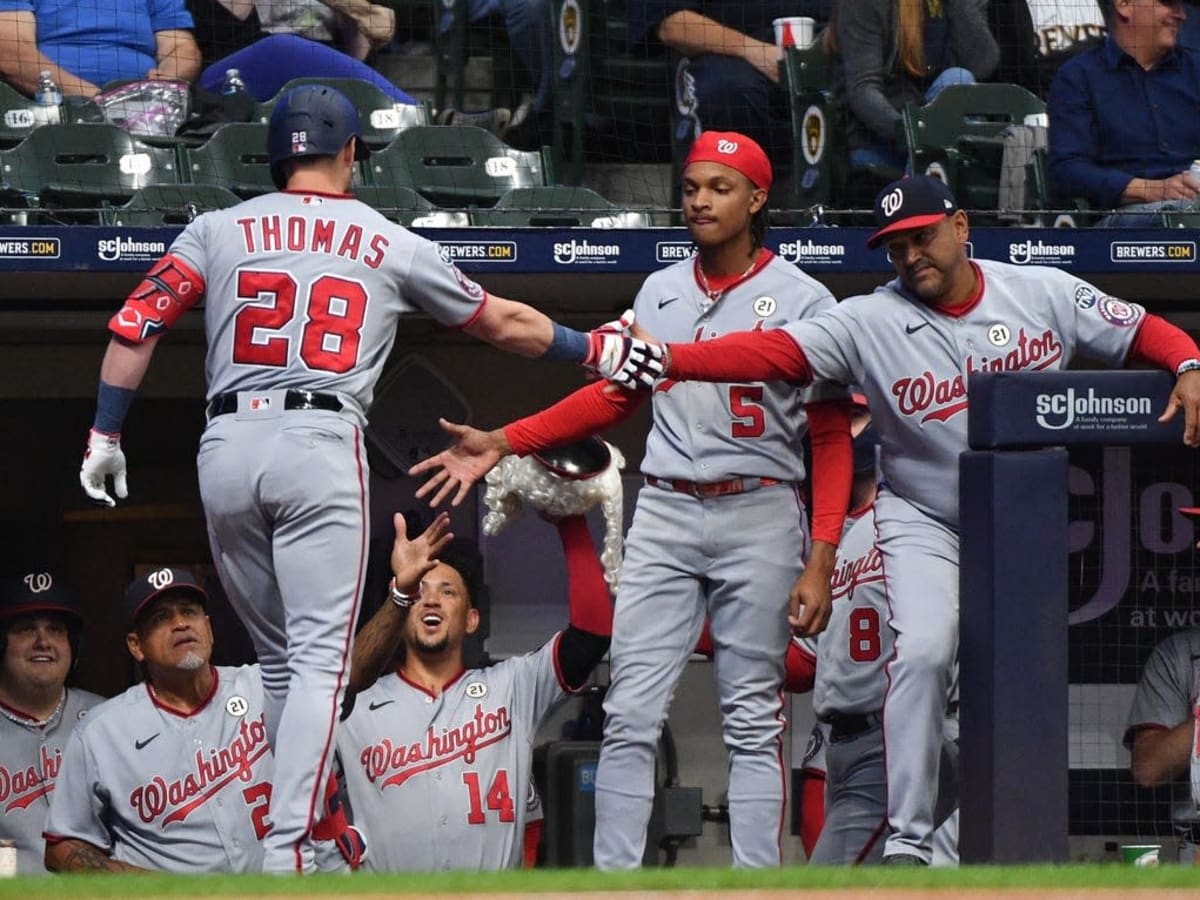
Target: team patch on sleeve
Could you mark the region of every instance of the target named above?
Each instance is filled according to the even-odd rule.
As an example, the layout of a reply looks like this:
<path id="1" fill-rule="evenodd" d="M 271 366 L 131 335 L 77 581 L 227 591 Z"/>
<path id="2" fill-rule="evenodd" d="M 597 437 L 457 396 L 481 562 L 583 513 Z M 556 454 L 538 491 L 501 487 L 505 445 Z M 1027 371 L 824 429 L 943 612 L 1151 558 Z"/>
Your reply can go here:
<path id="1" fill-rule="evenodd" d="M 476 282 L 470 278 L 457 267 L 452 265 L 451 267 L 458 282 L 466 294 L 474 299 L 481 299 L 484 294 L 484 289 Z"/>
<path id="2" fill-rule="evenodd" d="M 1131 326 L 1141 318 L 1142 308 L 1136 304 L 1130 303 L 1115 297 L 1105 295 L 1097 301 L 1097 308 L 1102 318 L 1113 325 L 1123 327 Z"/>
<path id="3" fill-rule="evenodd" d="M 1094 308 L 1099 298 L 1095 289 L 1089 285 L 1085 284 L 1078 284 L 1074 293 L 1074 300 L 1079 309 L 1086 310 Z"/>
<path id="4" fill-rule="evenodd" d="M 155 264 L 126 300 L 121 309 L 109 322 L 109 330 L 132 343 L 140 343 L 170 327 L 187 310 L 196 304 L 204 295 L 205 285 L 203 277 L 181 258 L 168 253 Z"/>

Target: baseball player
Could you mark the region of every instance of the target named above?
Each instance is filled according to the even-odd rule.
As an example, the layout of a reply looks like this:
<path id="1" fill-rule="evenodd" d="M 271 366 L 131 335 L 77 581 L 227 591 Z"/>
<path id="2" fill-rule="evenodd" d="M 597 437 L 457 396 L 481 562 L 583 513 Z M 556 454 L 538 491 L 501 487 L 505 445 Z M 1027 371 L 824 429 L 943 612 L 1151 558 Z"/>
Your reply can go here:
<path id="1" fill-rule="evenodd" d="M 198 455 L 199 483 L 213 555 L 223 586 L 256 645 L 265 689 L 267 734 L 278 752 L 264 867 L 268 871 L 311 871 L 314 862 L 309 837 L 325 783 L 359 604 L 368 542 L 368 469 L 361 432 L 375 384 L 393 343 L 397 318 L 422 309 L 442 323 L 520 355 L 578 362 L 608 372 L 639 344 L 617 331 L 574 332 L 524 304 L 489 294 L 441 256 L 436 245 L 397 226 L 348 194 L 356 164 L 368 154 L 354 108 L 344 96 L 326 86 L 304 86 L 285 93 L 273 110 L 268 136 L 270 168 L 281 191 L 200 217 L 185 229 L 108 324 L 112 335 L 101 367 L 96 414 L 79 476 L 90 498 L 113 506 L 105 481 L 111 474 L 118 499 L 127 496 L 125 459 L 119 444 L 123 420 L 163 332 L 203 298 L 207 339 L 207 424 Z"/>
<path id="2" fill-rule="evenodd" d="M 1179 863 L 1191 864 L 1197 862 L 1197 847 L 1200 842 L 1200 743 L 1196 740 L 1200 725 L 1200 630 L 1192 629 L 1175 633 L 1159 643 L 1149 656 L 1139 680 L 1123 740 L 1131 752 L 1131 769 L 1135 781 L 1144 788 L 1172 785 L 1172 823 L 1178 840 L 1177 857 Z"/>
<path id="3" fill-rule="evenodd" d="M 715 648 L 715 671 L 730 762 L 729 815 L 735 866 L 778 866 L 784 802 L 782 684 L 789 623 L 800 631 L 819 631 L 828 615 L 833 561 L 849 494 L 850 462 L 846 391 L 837 385 L 809 391 L 747 379 L 712 386 L 661 381 L 652 395 L 653 423 L 641 469 L 646 477 L 628 537 L 614 620 L 611 687 L 605 699 L 606 720 L 596 782 L 595 862 L 602 869 L 634 868 L 641 863 L 651 809 L 655 748 L 675 687 L 708 614 Z M 702 342 L 735 331 L 770 331 L 832 309 L 835 301 L 823 286 L 764 247 L 771 165 L 760 147 L 740 133 L 704 132 L 694 143 L 683 170 L 682 203 L 698 256 L 649 275 L 634 303 L 635 318 L 652 334 Z M 544 412 L 489 433 L 444 423 L 458 439 L 456 446 L 413 467 L 412 474 L 435 470 L 417 494 L 461 500 L 470 485 L 505 452 L 525 453 L 592 433 L 632 414 L 643 400 L 635 393 L 598 384 L 587 387 Z M 799 443 L 807 428 L 812 437 L 815 475 L 812 542 L 798 485 L 806 477 Z"/>
<path id="4" fill-rule="evenodd" d="M 131 583 L 125 594 L 126 645 L 146 680 L 96 708 L 73 734 L 63 755 L 58 783 L 45 824 L 45 865 L 53 871 L 113 871 L 160 870 L 180 873 L 261 871 L 264 836 L 271 830 L 268 807 L 272 792 L 273 760 L 265 730 L 263 686 L 258 666 L 216 667 L 209 663 L 214 638 L 206 613 L 207 593 L 185 569 L 164 568 L 148 572 Z M 344 852 L 346 834 L 334 831 L 334 818 L 345 829 L 345 816 L 324 818 L 315 828 L 324 868 L 344 867 L 330 862 Z"/>
<path id="5" fill-rule="evenodd" d="M 584 517 L 576 514 L 556 522 L 567 562 L 569 625 L 536 651 L 480 669 L 463 670 L 462 639 L 479 625 L 472 602 L 482 586 L 480 568 L 452 547 L 439 553 L 438 564 L 418 583 L 409 576 L 413 555 L 398 540 L 391 555 L 399 605 L 388 604 L 363 628 L 363 641 L 402 643 L 403 658 L 395 670 L 356 697 L 354 709 L 338 733 L 337 748 L 344 771 L 352 819 L 371 845 L 365 868 L 378 871 L 463 869 L 490 870 L 521 867 L 529 853 L 527 824 L 541 806 L 531 779 L 532 745 L 536 731 L 548 713 L 571 693 L 581 689 L 608 647 L 613 605 Z"/>
<path id="6" fill-rule="evenodd" d="M 646 362 L 638 360 L 639 378 L 658 387 L 683 380 L 780 379 L 803 384 L 815 378 L 862 385 L 881 439 L 881 486 L 875 507 L 878 544 L 896 642 L 884 712 L 890 834 L 884 862 L 925 864 L 929 861 L 944 714 L 958 647 L 958 455 L 966 449 L 967 377 L 973 370 L 1060 370 L 1079 353 L 1113 365 L 1142 361 L 1179 375 L 1161 420 L 1185 412 L 1184 443 L 1200 446 L 1200 350 L 1187 334 L 1137 305 L 1107 295 L 1088 283 L 1057 269 L 970 259 L 967 253 L 968 219 L 942 181 L 922 176 L 894 182 L 880 192 L 874 205 L 878 228 L 867 244 L 885 247 L 898 277 L 869 295 L 849 298 L 816 319 L 793 322 L 767 333 L 734 335 L 715 341 L 667 344 L 662 351 L 660 380 L 646 377 Z"/>
<path id="7" fill-rule="evenodd" d="M 77 665 L 83 625 L 79 601 L 75 591 L 50 571 L 34 571 L 0 580 L 0 818 L 0 839 L 15 841 L 17 853 L 17 874 L 45 873 L 43 829 L 69 735 L 90 709 L 104 700 L 97 695 L 65 685 L 69 675 Z"/>

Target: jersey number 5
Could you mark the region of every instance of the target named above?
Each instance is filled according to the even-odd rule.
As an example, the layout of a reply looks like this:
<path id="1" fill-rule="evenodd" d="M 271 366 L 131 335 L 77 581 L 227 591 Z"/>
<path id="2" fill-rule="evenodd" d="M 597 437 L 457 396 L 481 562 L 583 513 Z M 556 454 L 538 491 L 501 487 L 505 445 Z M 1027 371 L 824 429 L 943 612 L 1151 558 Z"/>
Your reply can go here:
<path id="1" fill-rule="evenodd" d="M 498 812 L 499 822 L 511 822 L 515 821 L 513 801 L 510 794 L 507 771 L 501 768 L 496 774 L 491 785 L 487 792 L 486 801 L 487 809 Z M 479 775 L 475 770 L 462 773 L 462 780 L 467 785 L 470 808 L 467 818 L 469 824 L 484 824 L 486 820 L 481 793 Z"/>
<path id="2" fill-rule="evenodd" d="M 304 323 L 298 356 L 311 369 L 339 373 L 352 369 L 358 361 L 360 334 L 367 307 L 366 289 L 358 282 L 330 275 L 318 276 L 302 290 L 289 272 L 241 269 L 237 275 L 237 296 L 239 301 L 252 303 L 241 308 L 235 318 L 233 363 L 285 368 L 289 363 L 291 338 L 277 333 L 297 315 L 297 301 L 302 294 Z"/>
<path id="3" fill-rule="evenodd" d="M 730 409 L 734 419 L 731 425 L 731 436 L 735 438 L 752 438 L 761 437 L 765 431 L 765 418 L 763 406 L 764 388 L 760 385 L 730 385 L 729 390 Z"/>

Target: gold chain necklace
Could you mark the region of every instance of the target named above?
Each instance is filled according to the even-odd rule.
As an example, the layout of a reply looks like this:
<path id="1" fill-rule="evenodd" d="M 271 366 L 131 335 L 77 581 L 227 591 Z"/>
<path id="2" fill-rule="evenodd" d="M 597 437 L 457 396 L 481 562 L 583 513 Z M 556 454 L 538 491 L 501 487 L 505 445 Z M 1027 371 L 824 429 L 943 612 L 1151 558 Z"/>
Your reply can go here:
<path id="1" fill-rule="evenodd" d="M 720 290 L 711 290 L 707 277 L 699 260 L 696 261 L 696 268 L 701 284 L 703 290 L 708 298 L 714 302 L 716 302 L 726 290 L 747 276 L 754 268 L 757 263 L 760 254 L 756 252 L 748 267 L 729 285 L 725 288 Z"/>

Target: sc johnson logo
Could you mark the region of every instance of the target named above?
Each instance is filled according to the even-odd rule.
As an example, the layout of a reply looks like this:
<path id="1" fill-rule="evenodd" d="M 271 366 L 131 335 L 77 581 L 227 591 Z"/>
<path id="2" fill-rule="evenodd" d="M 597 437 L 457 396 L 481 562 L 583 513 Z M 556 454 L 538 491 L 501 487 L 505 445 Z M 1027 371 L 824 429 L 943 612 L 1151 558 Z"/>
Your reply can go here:
<path id="1" fill-rule="evenodd" d="M 656 261 L 663 263 L 670 263 L 688 259 L 695 255 L 695 246 L 690 242 L 656 242 Z"/>
<path id="2" fill-rule="evenodd" d="M 573 240 L 564 242 L 554 242 L 552 249 L 554 262 L 562 265 L 583 264 L 612 264 L 618 260 L 620 255 L 620 246 L 615 244 L 597 244 L 584 240 Z"/>
<path id="3" fill-rule="evenodd" d="M 1175 263 L 1181 262 L 1188 263 L 1196 261 L 1196 243 L 1189 241 L 1147 241 L 1145 242 L 1113 242 L 1110 246 L 1110 260 L 1115 263 L 1138 262 L 1149 261 Z"/>
<path id="4" fill-rule="evenodd" d="M 517 243 L 510 241 L 465 241 L 453 242 L 441 241 L 439 243 L 443 258 L 450 262 L 475 262 L 508 263 L 515 262 L 517 258 Z"/>
<path id="5" fill-rule="evenodd" d="M 1009 258 L 1012 263 L 1021 265 L 1028 264 L 1040 265 L 1049 264 L 1071 263 L 1077 251 L 1073 244 L 1047 244 L 1040 240 L 1034 241 L 1029 240 L 1009 243 Z"/>
<path id="6" fill-rule="evenodd" d="M 97 251 L 100 259 L 106 261 L 114 261 L 122 259 L 139 260 L 155 260 L 166 252 L 166 243 L 161 241 L 141 241 L 120 237 L 97 241 Z"/>
<path id="7" fill-rule="evenodd" d="M 1039 426 L 1048 430 L 1061 430 L 1074 427 L 1078 430 L 1102 430 L 1106 424 L 1119 424 L 1128 427 L 1127 418 L 1135 416 L 1153 417 L 1153 405 L 1150 398 L 1137 396 L 1123 397 L 1098 396 L 1094 388 L 1089 388 L 1086 394 L 1079 394 L 1072 388 L 1064 392 L 1037 395 L 1035 399 L 1036 421 Z"/>
<path id="8" fill-rule="evenodd" d="M 810 263 L 841 263 L 846 252 L 844 244 L 827 244 L 819 243 L 810 239 L 801 241 L 787 242 L 780 243 L 779 256 L 786 261 L 799 264 Z"/>

